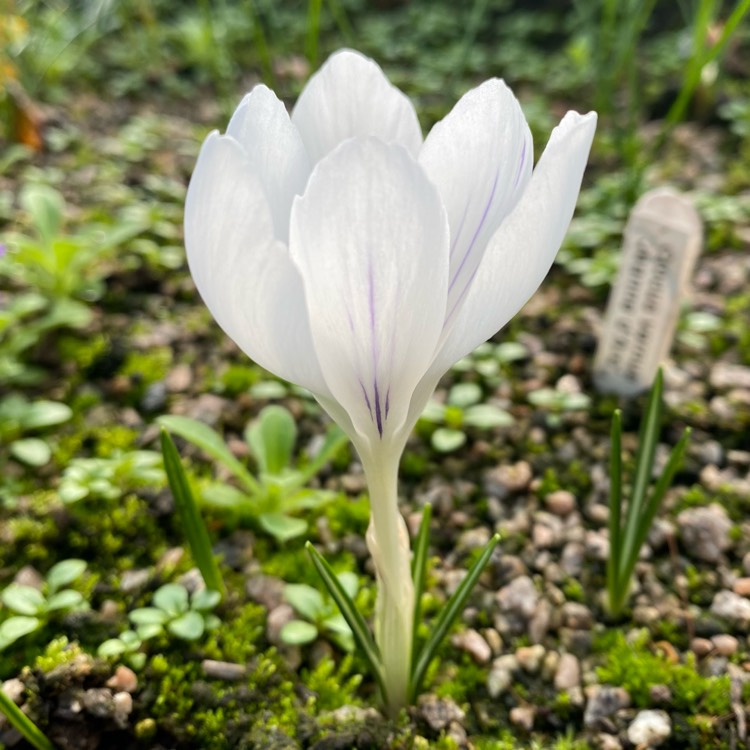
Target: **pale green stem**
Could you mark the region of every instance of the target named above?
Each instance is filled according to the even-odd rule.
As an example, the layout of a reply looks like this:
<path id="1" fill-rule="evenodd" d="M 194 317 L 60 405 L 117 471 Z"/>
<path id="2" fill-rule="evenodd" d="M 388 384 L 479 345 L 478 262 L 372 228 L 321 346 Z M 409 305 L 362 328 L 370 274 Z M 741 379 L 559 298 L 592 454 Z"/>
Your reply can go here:
<path id="1" fill-rule="evenodd" d="M 381 654 L 386 692 L 384 697 L 389 715 L 394 716 L 407 704 L 410 675 L 414 600 L 414 589 L 411 573 L 409 536 L 406 525 L 399 511 L 397 488 L 398 468 L 401 452 L 398 446 L 380 444 L 360 452 L 368 484 L 371 508 L 371 520 L 367 535 L 367 544 L 375 564 L 378 586 L 376 608 L 375 637 Z"/>

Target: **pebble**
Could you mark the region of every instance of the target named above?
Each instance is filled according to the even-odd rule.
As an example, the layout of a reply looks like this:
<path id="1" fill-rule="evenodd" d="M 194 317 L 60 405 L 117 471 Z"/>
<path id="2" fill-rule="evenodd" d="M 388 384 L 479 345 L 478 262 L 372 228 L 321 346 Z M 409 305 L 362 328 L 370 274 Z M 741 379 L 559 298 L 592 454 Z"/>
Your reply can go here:
<path id="1" fill-rule="evenodd" d="M 528 488 L 533 476 L 531 465 L 525 461 L 510 465 L 502 465 L 485 472 L 483 479 L 484 490 L 488 495 L 503 499 L 514 493 L 518 493 Z"/>
<path id="2" fill-rule="evenodd" d="M 729 634 L 719 634 L 712 637 L 711 640 L 718 654 L 722 656 L 731 656 L 735 654 L 739 647 L 739 642 L 737 638 Z"/>
<path id="3" fill-rule="evenodd" d="M 211 679 L 234 681 L 242 679 L 245 675 L 247 670 L 244 665 L 231 662 L 221 661 L 209 659 L 204 659 L 201 665 L 205 676 Z"/>
<path id="4" fill-rule="evenodd" d="M 179 393 L 188 391 L 193 382 L 193 374 L 190 365 L 184 363 L 180 363 L 170 370 L 165 379 L 165 383 L 167 390 L 171 393 Z"/>
<path id="5" fill-rule="evenodd" d="M 525 706 L 516 706 L 511 709 L 509 713 L 510 722 L 514 725 L 521 728 L 529 733 L 533 728 L 536 712 L 533 706 L 523 705 Z"/>
<path id="6" fill-rule="evenodd" d="M 130 693 L 123 691 L 114 694 L 112 698 L 113 706 L 113 718 L 115 722 L 120 728 L 125 729 L 128 724 L 128 718 L 133 709 L 133 699 Z"/>
<path id="7" fill-rule="evenodd" d="M 709 376 L 709 382 L 712 387 L 716 389 L 729 389 L 733 388 L 746 389 L 750 389 L 750 367 L 721 361 L 714 363 Z"/>
<path id="8" fill-rule="evenodd" d="M 469 654 L 476 664 L 488 664 L 492 656 L 492 651 L 490 646 L 480 633 L 473 629 L 468 629 L 458 633 L 451 638 L 451 642 L 453 646 Z"/>
<path id="9" fill-rule="evenodd" d="M 518 662 L 514 655 L 507 654 L 494 659 L 487 678 L 487 686 L 489 694 L 492 698 L 496 698 L 504 692 L 510 686 L 513 681 L 513 673 L 518 669 Z"/>
<path id="10" fill-rule="evenodd" d="M 539 671 L 545 657 L 546 651 L 543 645 L 539 644 L 529 646 L 520 647 L 516 650 L 515 655 L 519 667 L 529 674 L 533 674 Z"/>
<path id="11" fill-rule="evenodd" d="M 452 722 L 462 722 L 465 717 L 465 713 L 451 698 L 439 698 L 433 694 L 421 695 L 418 701 L 418 707 L 421 715 L 430 727 L 436 731 L 442 730 L 449 726 Z"/>
<path id="12" fill-rule="evenodd" d="M 114 674 L 105 682 L 106 686 L 118 692 L 134 693 L 137 689 L 138 685 L 138 679 L 134 671 L 125 665 L 119 665 L 116 669 Z"/>
<path id="13" fill-rule="evenodd" d="M 601 685 L 593 685 L 586 689 L 587 700 L 584 715 L 584 727 L 589 728 L 614 728 L 614 724 L 611 720 L 618 711 L 629 706 L 630 702 L 630 696 L 624 688 Z"/>
<path id="14" fill-rule="evenodd" d="M 122 575 L 120 582 L 120 590 L 124 593 L 131 593 L 139 590 L 145 587 L 148 583 L 151 577 L 151 572 L 147 569 L 134 569 L 132 570 L 126 570 Z"/>
<path id="15" fill-rule="evenodd" d="M 564 547 L 560 559 L 560 565 L 562 570 L 567 577 L 578 578 L 583 571 L 585 550 L 584 545 L 579 542 L 569 542 Z"/>
<path id="16" fill-rule="evenodd" d="M 732 587 L 733 592 L 738 595 L 744 597 L 750 597 L 750 577 L 742 577 L 736 579 L 733 584 Z M 750 567 L 750 553 L 744 557 L 748 558 L 747 563 Z M 743 569 L 746 569 L 746 561 L 743 557 Z"/>
<path id="17" fill-rule="evenodd" d="M 11 701 L 17 705 L 21 705 L 23 703 L 23 699 L 26 688 L 24 683 L 19 678 L 10 678 L 12 679 L 5 680 L 2 685 L 2 691 Z"/>
<path id="18" fill-rule="evenodd" d="M 576 507 L 576 498 L 574 494 L 566 490 L 557 490 L 547 495 L 544 501 L 545 505 L 549 511 L 557 516 L 564 517 L 568 516 Z"/>
<path id="19" fill-rule="evenodd" d="M 717 593 L 714 598 L 710 608 L 711 613 L 719 617 L 733 622 L 742 624 L 750 622 L 750 600 L 742 597 L 731 591 L 723 590 Z"/>
<path id="20" fill-rule="evenodd" d="M 41 590 L 44 584 L 44 579 L 34 567 L 30 565 L 25 565 L 17 572 L 13 579 L 14 583 Z"/>
<path id="21" fill-rule="evenodd" d="M 671 735 L 671 723 L 668 713 L 662 710 L 641 710 L 627 728 L 627 738 L 635 746 L 642 749 L 658 746 Z"/>
<path id="22" fill-rule="evenodd" d="M 562 618 L 565 626 L 574 629 L 583 629 L 588 630 L 592 628 L 593 624 L 593 616 L 589 608 L 582 604 L 570 601 L 565 603 L 562 608 Z"/>
<path id="23" fill-rule="evenodd" d="M 268 614 L 266 624 L 266 636 L 271 643 L 277 645 L 283 644 L 280 637 L 280 632 L 285 625 L 296 617 L 294 610 L 288 603 L 283 603 L 273 609 Z"/>
<path id="24" fill-rule="evenodd" d="M 554 680 L 554 685 L 556 690 L 568 690 L 580 685 L 581 675 L 580 665 L 578 660 L 573 654 L 565 653 L 561 655 Z"/>
<path id="25" fill-rule="evenodd" d="M 84 691 L 82 698 L 82 704 L 86 711 L 93 716 L 100 718 L 109 718 L 113 716 L 115 712 L 115 705 L 112 692 L 109 688 L 91 688 Z"/>
<path id="26" fill-rule="evenodd" d="M 713 651 L 714 645 L 711 639 L 700 637 L 696 637 L 691 640 L 690 645 L 691 651 L 700 658 L 704 657 Z"/>
<path id="27" fill-rule="evenodd" d="M 705 507 L 689 508 L 681 512 L 677 517 L 677 523 L 684 547 L 691 556 L 705 562 L 714 563 L 721 561 L 723 554 L 731 545 L 730 533 L 732 528 L 732 523 L 723 507 L 715 503 Z"/>
<path id="28" fill-rule="evenodd" d="M 527 620 L 533 616 L 540 596 L 530 576 L 520 576 L 499 590 L 496 595 L 496 599 L 501 611 L 519 615 Z"/>
<path id="29" fill-rule="evenodd" d="M 285 583 L 281 579 L 260 573 L 250 575 L 246 580 L 245 587 L 247 595 L 254 601 L 262 605 L 271 610 L 280 605 L 283 601 L 283 594 Z"/>

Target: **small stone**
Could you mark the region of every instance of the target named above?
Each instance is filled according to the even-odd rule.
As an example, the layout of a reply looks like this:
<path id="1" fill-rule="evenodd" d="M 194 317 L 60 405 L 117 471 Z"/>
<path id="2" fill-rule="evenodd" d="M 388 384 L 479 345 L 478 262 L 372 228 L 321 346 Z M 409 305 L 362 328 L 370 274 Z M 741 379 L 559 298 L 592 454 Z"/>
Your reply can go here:
<path id="1" fill-rule="evenodd" d="M 129 692 L 122 691 L 114 694 L 112 699 L 114 707 L 113 718 L 117 725 L 124 729 L 128 723 L 128 719 L 133 709 L 133 699 Z"/>
<path id="2" fill-rule="evenodd" d="M 280 634 L 282 628 L 296 617 L 294 609 L 288 603 L 283 603 L 273 609 L 268 614 L 266 624 L 266 636 L 270 642 L 276 645 L 282 645 Z"/>
<path id="3" fill-rule="evenodd" d="M 14 703 L 19 706 L 25 701 L 23 701 L 26 688 L 24 683 L 19 678 L 12 678 L 3 682 L 2 687 L 3 693 Z"/>
<path id="4" fill-rule="evenodd" d="M 259 573 L 247 577 L 245 587 L 246 592 L 251 599 L 271 610 L 280 605 L 283 601 L 284 581 L 278 578 Z"/>
<path id="5" fill-rule="evenodd" d="M 551 603 L 545 599 L 541 599 L 538 604 L 528 624 L 528 634 L 530 639 L 533 644 L 541 643 L 544 639 L 550 627 L 553 614 L 553 609 Z"/>
<path id="6" fill-rule="evenodd" d="M 577 602 L 568 601 L 562 606 L 562 612 L 563 624 L 567 627 L 574 629 L 583 629 L 588 630 L 592 628 L 593 624 L 593 616 L 589 608 L 584 605 Z"/>
<path id="7" fill-rule="evenodd" d="M 88 713 L 98 718 L 111 718 L 115 712 L 115 705 L 112 692 L 109 688 L 91 688 L 84 691 L 82 700 L 83 706 Z"/>
<path id="8" fill-rule="evenodd" d="M 533 728 L 535 716 L 535 708 L 532 706 L 525 705 L 523 706 L 516 706 L 511 709 L 509 713 L 510 722 L 514 725 L 521 728 L 525 731 L 530 732 Z"/>
<path id="9" fill-rule="evenodd" d="M 641 710 L 627 729 L 627 736 L 629 741 L 638 748 L 648 748 L 658 746 L 671 735 L 671 722 L 668 714 L 662 710 Z"/>
<path id="10" fill-rule="evenodd" d="M 230 681 L 234 681 L 242 679 L 245 675 L 247 670 L 244 665 L 231 662 L 221 661 L 209 659 L 204 659 L 201 665 L 205 676 L 211 679 Z"/>
<path id="11" fill-rule="evenodd" d="M 742 577 L 735 580 L 732 587 L 733 592 L 738 595 L 744 597 L 750 597 L 750 577 Z M 745 566 L 745 561 L 743 557 L 743 569 Z M 750 559 L 749 557 L 748 563 L 750 563 Z"/>
<path id="12" fill-rule="evenodd" d="M 630 704 L 630 696 L 624 688 L 598 685 L 593 685 L 586 690 L 587 700 L 584 716 L 584 726 L 589 729 L 596 728 L 606 728 L 610 726 L 614 727 L 612 719 L 616 713 Z"/>
<path id="13" fill-rule="evenodd" d="M 164 411 L 167 401 L 167 388 L 163 379 L 150 384 L 146 388 L 140 403 L 140 407 L 142 411 L 152 413 Z"/>
<path id="14" fill-rule="evenodd" d="M 668 685 L 662 684 L 654 684 L 649 689 L 649 697 L 653 703 L 667 705 L 671 704 L 673 696 L 671 690 Z"/>
<path id="15" fill-rule="evenodd" d="M 539 597 L 539 593 L 536 589 L 531 578 L 527 576 L 520 576 L 497 592 L 496 598 L 501 611 L 517 614 L 527 620 L 533 617 Z"/>
<path id="16" fill-rule="evenodd" d="M 690 647 L 694 654 L 700 658 L 704 657 L 713 651 L 714 645 L 710 639 L 699 637 L 691 639 Z"/>
<path id="17" fill-rule="evenodd" d="M 566 544 L 563 549 L 560 559 L 560 566 L 564 573 L 567 577 L 578 578 L 581 574 L 583 570 L 585 551 L 584 545 L 580 542 L 572 542 Z"/>
<path id="18" fill-rule="evenodd" d="M 433 694 L 421 695 L 418 701 L 418 706 L 422 717 L 433 730 L 438 731 L 444 729 L 452 722 L 462 722 L 465 717 L 464 711 L 450 698 L 439 698 Z"/>
<path id="19" fill-rule="evenodd" d="M 518 666 L 515 656 L 506 654 L 495 659 L 488 674 L 487 683 L 488 692 L 492 698 L 496 698 L 504 692 L 511 684 L 513 680 L 513 674 L 516 670 Z"/>
<path id="20" fill-rule="evenodd" d="M 554 681 L 554 685 L 556 690 L 568 690 L 580 685 L 581 674 L 579 661 L 573 654 L 565 653 L 561 655 Z"/>
<path id="21" fill-rule="evenodd" d="M 738 639 L 729 634 L 720 634 L 712 637 L 711 640 L 718 654 L 722 656 L 732 656 L 737 652 L 739 645 Z"/>
<path id="22" fill-rule="evenodd" d="M 524 460 L 512 465 L 502 465 L 486 472 L 483 478 L 484 490 L 489 495 L 503 499 L 513 493 L 518 493 L 528 488 L 533 476 L 531 465 Z"/>
<path id="23" fill-rule="evenodd" d="M 711 613 L 719 617 L 735 623 L 745 624 L 750 622 L 750 600 L 742 597 L 730 591 L 722 590 L 717 593 L 714 598 L 710 609 Z"/>
<path id="24" fill-rule="evenodd" d="M 724 553 L 731 545 L 731 539 L 730 535 L 732 524 L 724 508 L 715 502 L 706 507 L 689 508 L 681 512 L 677 517 L 677 522 L 684 546 L 692 556 L 705 562 L 716 563 L 722 559 Z"/>
<path id="25" fill-rule="evenodd" d="M 486 640 L 476 630 L 468 629 L 458 633 L 452 637 L 451 643 L 457 648 L 468 653 L 477 664 L 485 664 L 489 662 L 492 656 L 492 652 L 490 647 Z"/>
<path id="26" fill-rule="evenodd" d="M 44 584 L 44 579 L 34 567 L 30 565 L 24 565 L 16 574 L 13 579 L 14 583 L 41 590 Z"/>
<path id="27" fill-rule="evenodd" d="M 566 490 L 557 490 L 547 495 L 544 500 L 545 504 L 549 511 L 557 516 L 564 517 L 568 516 L 576 507 L 576 499 L 574 494 Z"/>
<path id="28" fill-rule="evenodd" d="M 597 750 L 622 750 L 622 744 L 617 736 L 605 733 L 599 733 L 596 738 L 596 746 Z"/>
<path id="29" fill-rule="evenodd" d="M 165 383 L 167 390 L 171 393 L 179 393 L 187 391 L 193 383 L 193 376 L 191 366 L 185 363 L 182 363 L 175 366 L 167 375 L 165 379 Z"/>
<path id="30" fill-rule="evenodd" d="M 382 718 L 380 714 L 375 708 L 371 707 L 364 708 L 351 705 L 344 705 L 326 714 L 326 717 L 330 717 L 335 724 L 355 723 L 362 723 L 369 720 Z"/>
<path id="31" fill-rule="evenodd" d="M 459 721 L 451 721 L 448 727 L 446 734 L 458 748 L 468 748 L 468 738 L 466 730 Z"/>
<path id="32" fill-rule="evenodd" d="M 120 580 L 120 590 L 124 593 L 130 593 L 135 592 L 145 587 L 148 583 L 151 577 L 151 572 L 147 569 L 135 569 L 124 571 Z"/>
<path id="33" fill-rule="evenodd" d="M 722 390 L 734 388 L 743 389 L 750 389 L 750 367 L 721 361 L 717 361 L 713 366 L 710 373 L 709 380 L 710 385 L 715 389 Z"/>
<path id="34" fill-rule="evenodd" d="M 540 644 L 534 644 L 536 645 L 519 647 L 516 651 L 515 654 L 519 667 L 529 674 L 534 674 L 538 672 L 543 662 L 546 652 L 544 646 Z"/>
<path id="35" fill-rule="evenodd" d="M 134 693 L 137 689 L 138 685 L 138 678 L 132 669 L 124 665 L 120 665 L 116 669 L 114 674 L 106 681 L 106 686 L 118 692 Z"/>

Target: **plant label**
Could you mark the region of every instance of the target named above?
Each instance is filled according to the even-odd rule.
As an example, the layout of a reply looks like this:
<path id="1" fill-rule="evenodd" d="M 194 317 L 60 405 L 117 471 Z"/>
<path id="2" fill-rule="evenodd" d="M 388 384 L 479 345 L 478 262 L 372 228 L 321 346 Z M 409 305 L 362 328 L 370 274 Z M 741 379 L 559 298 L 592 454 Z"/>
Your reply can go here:
<path id="1" fill-rule="evenodd" d="M 661 363 L 671 346 L 683 296 L 702 245 L 702 223 L 691 201 L 673 190 L 657 189 L 646 194 L 636 204 L 625 228 L 621 267 L 610 296 L 594 365 L 594 383 L 602 391 L 632 396 L 649 388 Z"/>

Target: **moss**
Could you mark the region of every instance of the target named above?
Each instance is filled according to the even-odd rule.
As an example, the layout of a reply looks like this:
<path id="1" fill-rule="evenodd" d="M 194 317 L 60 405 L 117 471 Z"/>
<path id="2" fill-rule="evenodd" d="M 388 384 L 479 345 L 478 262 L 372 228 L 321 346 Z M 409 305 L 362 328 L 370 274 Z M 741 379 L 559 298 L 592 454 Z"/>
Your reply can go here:
<path id="1" fill-rule="evenodd" d="M 46 673 L 50 672 L 57 667 L 72 662 L 85 653 L 77 643 L 70 643 L 67 638 L 63 636 L 52 640 L 46 647 L 43 653 L 38 656 L 34 662 L 34 668 Z"/>
<path id="2" fill-rule="evenodd" d="M 158 525 L 145 500 L 134 494 L 129 494 L 111 503 L 99 500 L 90 503 L 84 500 L 71 507 L 71 524 L 66 536 L 72 555 L 95 561 L 101 571 L 124 571 L 135 567 L 151 565 L 166 550 L 167 544 L 163 531 Z M 96 529 L 96 533 L 92 535 L 92 529 Z"/>
<path id="3" fill-rule="evenodd" d="M 258 648 L 258 644 L 262 642 L 265 626 L 266 612 L 265 608 L 258 604 L 250 602 L 239 608 L 226 613 L 220 611 L 216 613 L 222 618 L 222 626 L 209 634 L 203 647 L 207 658 L 229 661 L 244 664 L 256 655 Z"/>
<path id="4" fill-rule="evenodd" d="M 324 513 L 333 537 L 340 538 L 347 534 L 359 534 L 363 536 L 366 532 L 370 517 L 370 507 L 366 496 L 363 495 L 355 499 L 341 499 L 325 507 Z"/>
<path id="5" fill-rule="evenodd" d="M 671 664 L 661 653 L 656 653 L 649 648 L 649 634 L 644 630 L 629 643 L 620 631 L 610 631 L 600 636 L 595 642 L 595 649 L 606 654 L 605 663 L 596 670 L 601 682 L 625 687 L 637 707 L 647 707 L 651 706 L 650 689 L 655 685 L 667 685 L 672 693 L 672 704 L 676 709 L 685 711 L 694 716 L 704 712 L 720 715 L 730 711 L 730 680 L 728 675 L 713 677 L 704 677 L 697 672 L 694 654 L 690 653 L 686 655 L 684 663 Z"/>
<path id="6" fill-rule="evenodd" d="M 311 670 L 303 672 L 302 682 L 314 695 L 314 706 L 317 711 L 332 711 L 345 705 L 352 706 L 362 705 L 362 701 L 358 696 L 357 691 L 362 681 L 362 674 L 352 673 L 353 665 L 353 659 L 351 655 L 347 655 L 338 665 L 332 658 L 324 658 Z"/>

